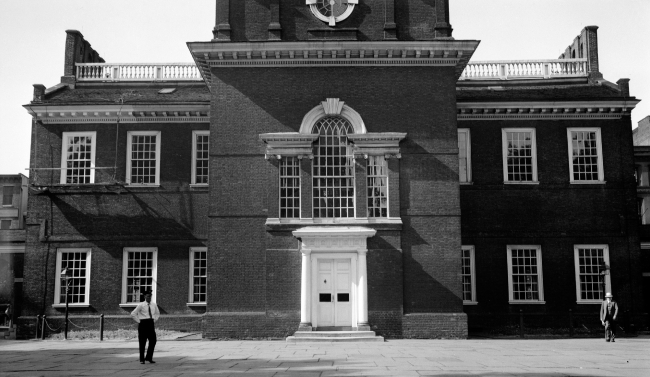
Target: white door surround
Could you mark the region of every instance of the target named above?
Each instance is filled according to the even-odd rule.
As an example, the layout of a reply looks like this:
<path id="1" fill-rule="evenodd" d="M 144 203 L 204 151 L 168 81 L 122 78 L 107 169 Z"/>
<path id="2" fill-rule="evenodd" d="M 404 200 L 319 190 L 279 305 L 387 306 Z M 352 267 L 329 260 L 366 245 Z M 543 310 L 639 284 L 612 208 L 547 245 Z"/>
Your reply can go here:
<path id="1" fill-rule="evenodd" d="M 366 264 L 367 244 L 367 238 L 376 235 L 376 230 L 364 227 L 320 227 L 314 226 L 301 228 L 293 232 L 293 235 L 301 241 L 302 266 L 301 281 L 301 321 L 299 331 L 308 331 L 319 327 L 317 314 L 319 298 L 318 291 L 318 276 L 319 260 L 350 260 L 350 290 L 351 328 L 357 330 L 369 330 L 367 294 L 367 268 Z"/>

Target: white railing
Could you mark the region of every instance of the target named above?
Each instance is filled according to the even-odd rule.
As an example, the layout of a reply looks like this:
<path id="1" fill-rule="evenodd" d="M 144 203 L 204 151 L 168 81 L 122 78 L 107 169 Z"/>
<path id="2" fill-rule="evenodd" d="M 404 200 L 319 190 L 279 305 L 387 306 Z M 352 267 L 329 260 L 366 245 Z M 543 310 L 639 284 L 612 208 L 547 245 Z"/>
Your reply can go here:
<path id="1" fill-rule="evenodd" d="M 519 79 L 542 78 L 569 77 L 576 77 L 587 76 L 587 59 L 567 59 L 565 60 L 531 60 L 509 61 L 486 61 L 470 62 L 461 75 L 460 80 L 500 80 Z"/>
<path id="2" fill-rule="evenodd" d="M 78 81 L 201 81 L 202 77 L 196 65 L 192 63 L 167 63 L 161 64 L 155 63 L 151 64 L 143 63 L 112 64 L 108 63 L 76 63 L 77 72 L 76 76 Z"/>

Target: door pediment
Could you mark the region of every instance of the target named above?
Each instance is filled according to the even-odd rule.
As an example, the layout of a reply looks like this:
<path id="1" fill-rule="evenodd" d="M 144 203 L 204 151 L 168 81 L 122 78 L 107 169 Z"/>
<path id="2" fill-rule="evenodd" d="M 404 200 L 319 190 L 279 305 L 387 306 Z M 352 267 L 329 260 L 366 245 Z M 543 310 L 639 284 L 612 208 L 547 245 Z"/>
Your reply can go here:
<path id="1" fill-rule="evenodd" d="M 313 252 L 334 252 L 367 251 L 367 238 L 374 236 L 376 234 L 376 230 L 364 227 L 315 227 L 305 227 L 292 232 L 295 237 L 301 240 L 301 246 L 303 250 L 309 250 Z"/>

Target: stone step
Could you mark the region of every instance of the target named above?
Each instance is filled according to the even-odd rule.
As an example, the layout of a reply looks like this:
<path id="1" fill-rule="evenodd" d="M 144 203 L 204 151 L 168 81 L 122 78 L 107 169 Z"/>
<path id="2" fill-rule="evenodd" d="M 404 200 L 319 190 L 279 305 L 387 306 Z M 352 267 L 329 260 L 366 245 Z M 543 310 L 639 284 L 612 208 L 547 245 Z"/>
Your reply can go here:
<path id="1" fill-rule="evenodd" d="M 294 333 L 294 337 L 321 337 L 325 338 L 334 337 L 375 337 L 375 331 L 298 331 Z"/>
<path id="2" fill-rule="evenodd" d="M 298 331 L 293 335 L 286 338 L 287 343 L 319 342 L 383 342 L 384 338 L 380 336 L 376 336 L 374 331 Z"/>

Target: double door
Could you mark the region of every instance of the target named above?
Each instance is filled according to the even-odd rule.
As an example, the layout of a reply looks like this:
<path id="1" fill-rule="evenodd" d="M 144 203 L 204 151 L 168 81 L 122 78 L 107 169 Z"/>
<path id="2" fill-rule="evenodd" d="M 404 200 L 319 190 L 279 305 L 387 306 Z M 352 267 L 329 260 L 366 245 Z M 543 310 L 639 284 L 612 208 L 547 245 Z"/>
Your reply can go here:
<path id="1" fill-rule="evenodd" d="M 352 284 L 351 263 L 351 259 L 318 259 L 317 262 L 316 306 L 317 310 L 317 328 L 328 327 L 352 326 Z"/>

